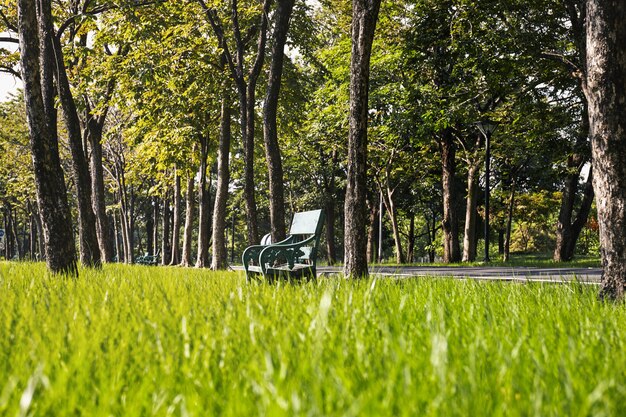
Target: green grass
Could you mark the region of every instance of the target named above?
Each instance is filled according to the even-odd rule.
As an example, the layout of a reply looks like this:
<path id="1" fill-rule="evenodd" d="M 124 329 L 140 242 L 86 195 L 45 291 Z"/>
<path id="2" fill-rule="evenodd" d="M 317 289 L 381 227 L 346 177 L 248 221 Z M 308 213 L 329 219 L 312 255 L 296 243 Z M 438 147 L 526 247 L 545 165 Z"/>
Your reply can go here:
<path id="1" fill-rule="evenodd" d="M 49 276 L 41 264 L 0 263 L 0 415 L 69 416 L 247 416 L 252 415 L 357 416 L 626 416 L 626 306 L 598 303 L 596 286 L 484 283 L 443 279 L 346 281 L 339 278 L 303 284 L 246 284 L 241 274 L 185 269 L 107 265 L 102 272 L 84 271 L 78 281 Z"/>

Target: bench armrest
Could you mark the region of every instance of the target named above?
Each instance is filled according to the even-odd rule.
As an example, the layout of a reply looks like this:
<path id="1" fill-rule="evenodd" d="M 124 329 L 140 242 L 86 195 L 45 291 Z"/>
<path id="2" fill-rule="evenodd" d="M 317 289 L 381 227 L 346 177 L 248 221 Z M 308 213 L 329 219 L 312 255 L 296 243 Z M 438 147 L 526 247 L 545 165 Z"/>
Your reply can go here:
<path id="1" fill-rule="evenodd" d="M 259 263 L 264 275 L 267 271 L 269 263 L 270 264 L 280 256 L 284 256 L 286 259 L 290 269 L 293 269 L 295 260 L 301 254 L 305 254 L 298 249 L 305 246 L 312 242 L 315 242 L 316 236 L 314 235 L 300 242 L 283 244 L 282 242 L 266 246 L 261 251 L 259 255 Z"/>
<path id="2" fill-rule="evenodd" d="M 287 238 L 280 242 L 274 244 L 268 245 L 254 245 L 247 247 L 244 251 L 242 255 L 242 260 L 244 268 L 247 273 L 250 260 L 251 261 L 255 261 L 259 260 L 259 256 L 262 250 L 270 246 L 277 245 L 290 244 L 293 240 L 293 236 L 288 236 Z"/>

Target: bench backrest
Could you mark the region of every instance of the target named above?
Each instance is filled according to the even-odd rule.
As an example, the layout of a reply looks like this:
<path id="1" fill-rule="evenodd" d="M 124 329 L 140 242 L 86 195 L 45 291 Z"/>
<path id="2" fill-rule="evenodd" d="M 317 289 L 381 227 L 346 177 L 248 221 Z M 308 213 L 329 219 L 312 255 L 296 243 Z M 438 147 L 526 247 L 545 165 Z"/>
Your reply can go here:
<path id="1" fill-rule="evenodd" d="M 323 212 L 320 208 L 319 210 L 315 210 L 297 213 L 294 215 L 289 235 L 320 235 L 323 224 Z"/>
<path id="2" fill-rule="evenodd" d="M 297 261 L 298 262 L 316 263 L 317 251 L 324 222 L 324 214 L 322 209 L 295 213 L 290 230 L 290 236 L 296 236 L 295 241 L 300 241 L 305 239 L 312 235 L 316 236 L 314 240 L 309 246 L 301 247 L 299 249 L 300 254 Z"/>

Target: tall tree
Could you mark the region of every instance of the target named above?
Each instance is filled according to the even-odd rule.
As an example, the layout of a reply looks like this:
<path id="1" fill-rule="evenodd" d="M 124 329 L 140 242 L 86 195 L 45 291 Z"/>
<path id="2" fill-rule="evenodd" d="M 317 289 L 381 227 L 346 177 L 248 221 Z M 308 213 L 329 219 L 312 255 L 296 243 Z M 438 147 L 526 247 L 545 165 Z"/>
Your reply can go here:
<path id="1" fill-rule="evenodd" d="M 470 150 L 462 140 L 461 142 L 464 147 L 466 157 L 465 158 L 467 165 L 467 179 L 466 210 L 464 232 L 463 251 L 462 262 L 473 262 L 476 258 L 477 247 L 476 231 L 477 211 L 478 189 L 478 174 L 480 166 L 482 146 L 482 134 L 476 136 L 476 140 Z"/>
<path id="2" fill-rule="evenodd" d="M 282 241 L 285 237 L 285 209 L 283 183 L 283 170 L 280 149 L 278 141 L 277 116 L 278 102 L 283 70 L 284 52 L 290 20 L 295 0 L 278 0 L 275 16 L 275 22 L 273 34 L 273 42 L 266 97 L 263 110 L 264 134 L 264 139 L 269 178 L 269 195 L 271 230 L 272 238 L 274 242 Z"/>
<path id="3" fill-rule="evenodd" d="M 171 257 L 169 263 L 171 265 L 178 265 L 180 262 L 180 241 L 181 211 L 181 179 L 179 171 L 175 165 L 174 170 L 174 179 L 173 202 L 172 238 L 171 247 Z"/>
<path id="4" fill-rule="evenodd" d="M 200 156 L 199 179 L 198 187 L 199 209 L 199 224 L 197 249 L 197 257 L 195 267 L 202 268 L 209 266 L 209 233 L 210 219 L 209 215 L 210 193 L 210 180 L 207 182 L 207 163 L 209 152 L 209 139 L 208 134 L 199 134 L 200 150 Z"/>
<path id="5" fill-rule="evenodd" d="M 246 33 L 242 33 L 241 20 L 242 11 L 237 0 L 230 0 L 230 16 L 232 28 L 231 37 L 227 32 L 217 9 L 203 0 L 198 0 L 204 10 L 218 40 L 228 66 L 230 75 L 234 82 L 238 94 L 239 100 L 241 135 L 243 144 L 244 161 L 244 194 L 246 206 L 247 238 L 249 244 L 258 244 L 257 206 L 255 196 L 254 163 L 254 149 L 256 88 L 258 79 L 264 63 L 267 37 L 267 31 L 271 0 L 264 0 L 261 7 L 246 8 L 255 11 L 256 15 Z M 250 42 L 256 32 L 257 40 L 254 51 L 250 54 Z M 245 68 L 245 62 L 251 62 L 249 69 Z"/>
<path id="6" fill-rule="evenodd" d="M 91 179 L 92 205 L 96 221 L 96 230 L 100 251 L 101 260 L 107 262 L 111 262 L 113 258 L 113 250 L 112 243 L 109 237 L 109 224 L 106 212 L 106 205 L 104 181 L 103 156 L 102 140 L 103 136 L 104 125 L 108 111 L 108 105 L 100 114 L 93 111 L 90 101 L 86 98 L 85 102 L 84 119 L 86 141 L 89 143 L 91 151 L 89 162 Z M 113 83 L 110 83 L 110 88 L 106 95 L 110 95 L 113 88 Z"/>
<path id="7" fill-rule="evenodd" d="M 348 147 L 347 186 L 344 207 L 345 216 L 344 237 L 344 275 L 356 278 L 368 276 L 367 261 L 367 206 L 366 202 L 367 186 L 366 180 L 367 166 L 367 142 L 368 106 L 370 63 L 372 46 L 380 5 L 380 0 L 352 0 L 352 23 L 351 27 L 352 41 L 352 46 L 350 72 L 350 101 Z"/>
<path id="8" fill-rule="evenodd" d="M 60 163 L 56 133 L 56 115 L 47 98 L 52 80 L 52 49 L 50 44 L 45 42 L 46 37 L 39 31 L 48 25 L 40 24 L 48 20 L 43 16 L 51 13 L 49 0 L 37 2 L 33 0 L 18 0 L 18 27 L 20 43 L 22 80 L 23 80 L 30 140 L 37 192 L 37 200 L 42 219 L 47 264 L 50 271 L 78 275 L 72 228 L 67 226 L 72 224 L 64 178 Z"/>
<path id="9" fill-rule="evenodd" d="M 90 173 L 85 150 L 83 146 L 83 140 L 80 123 L 76 106 L 70 86 L 63 57 L 61 45 L 52 30 L 49 36 L 53 37 L 56 62 L 55 76 L 58 88 L 58 93 L 64 116 L 72 158 L 72 169 L 76 190 L 76 196 L 78 211 L 80 254 L 81 263 L 86 266 L 100 266 L 101 262 L 99 244 L 96 231 L 96 218 L 92 206 L 92 194 Z"/>
<path id="10" fill-rule="evenodd" d="M 191 266 L 192 264 L 191 254 L 192 248 L 192 234 L 194 217 L 195 203 L 195 177 L 193 173 L 188 173 L 185 200 L 186 204 L 185 215 L 185 221 L 183 239 L 181 262 L 181 266 Z"/>
<path id="11" fill-rule="evenodd" d="M 225 88 L 222 99 L 221 122 L 217 161 L 217 185 L 213 215 L 212 240 L 212 258 L 211 269 L 216 270 L 226 269 L 227 265 L 227 253 L 225 236 L 226 222 L 226 208 L 230 175 L 229 170 L 229 159 L 231 136 L 231 116 L 229 96 L 227 87 Z"/>
<path id="12" fill-rule="evenodd" d="M 587 69 L 585 92 L 589 105 L 590 132 L 592 145 L 592 162 L 594 169 L 594 186 L 597 206 L 603 271 L 600 296 L 605 299 L 623 299 L 626 286 L 626 109 L 626 43 L 626 3 L 620 0 L 586 0 L 587 23 L 586 27 L 587 53 L 586 57 Z"/>
<path id="13" fill-rule="evenodd" d="M 578 125 L 574 135 L 573 145 L 567 152 L 563 181 L 562 199 L 556 226 L 556 242 L 553 257 L 554 261 L 570 261 L 574 256 L 575 246 L 582 229 L 586 224 L 593 200 L 592 176 L 588 177 L 587 184 L 580 186 L 581 170 L 589 163 L 590 155 L 588 103 L 583 92 L 587 69 L 586 60 L 586 42 L 585 27 L 586 15 L 585 0 L 566 0 L 555 9 L 562 12 L 563 18 L 555 18 L 548 22 L 548 36 L 552 38 L 540 53 L 542 58 L 558 62 L 560 69 L 576 86 L 569 95 L 580 101 L 580 105 L 572 107 L 578 111 Z M 576 200 L 581 200 L 576 212 Z M 582 197 L 577 196 L 582 188 Z M 564 49 L 560 51 L 556 47 Z"/>

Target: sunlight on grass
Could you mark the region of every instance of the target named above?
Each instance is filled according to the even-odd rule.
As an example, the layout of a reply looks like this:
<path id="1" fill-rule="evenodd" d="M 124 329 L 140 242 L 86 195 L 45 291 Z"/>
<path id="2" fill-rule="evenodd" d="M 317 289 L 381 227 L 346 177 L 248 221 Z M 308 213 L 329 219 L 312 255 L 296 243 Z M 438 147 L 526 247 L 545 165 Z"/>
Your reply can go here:
<path id="1" fill-rule="evenodd" d="M 438 279 L 347 281 L 335 278 L 300 284 L 246 284 L 242 273 L 213 273 L 205 270 L 108 265 L 101 271 L 82 271 L 79 280 L 67 280 L 48 275 L 43 264 L 0 263 L 0 415 L 158 415 L 239 415 L 376 416 L 387 415 L 428 416 L 503 416 L 624 415 L 626 408 L 625 372 L 626 310 L 623 305 L 605 305 L 596 300 L 596 288 L 579 285 L 504 284 Z"/>

